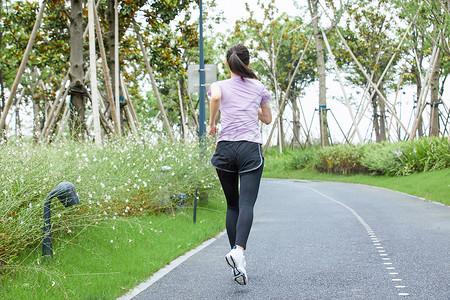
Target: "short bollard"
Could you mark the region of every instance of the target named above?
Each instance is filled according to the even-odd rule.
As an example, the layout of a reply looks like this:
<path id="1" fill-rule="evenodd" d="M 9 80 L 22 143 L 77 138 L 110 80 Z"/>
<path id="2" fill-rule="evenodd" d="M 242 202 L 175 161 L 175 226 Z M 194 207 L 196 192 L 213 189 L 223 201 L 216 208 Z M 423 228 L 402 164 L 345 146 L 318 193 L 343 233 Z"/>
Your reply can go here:
<path id="1" fill-rule="evenodd" d="M 51 200 L 54 198 L 58 198 L 65 207 L 69 207 L 76 204 L 80 203 L 75 187 L 72 183 L 68 182 L 61 182 L 56 188 L 47 195 L 44 207 L 44 216 L 43 241 L 42 256 L 53 256 L 52 240 L 51 223 Z"/>
<path id="2" fill-rule="evenodd" d="M 198 187 L 196 187 L 195 192 L 194 206 L 193 217 L 193 222 L 195 225 L 196 221 L 197 215 L 196 217 L 197 212 L 197 208 L 198 192 Z"/>

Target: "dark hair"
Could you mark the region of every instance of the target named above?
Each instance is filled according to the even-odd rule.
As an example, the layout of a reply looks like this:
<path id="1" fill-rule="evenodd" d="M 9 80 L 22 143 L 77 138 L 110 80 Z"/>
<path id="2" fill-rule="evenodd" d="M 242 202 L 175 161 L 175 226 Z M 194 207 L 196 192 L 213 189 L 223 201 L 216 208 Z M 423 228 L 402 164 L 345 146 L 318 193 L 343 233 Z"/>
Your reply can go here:
<path id="1" fill-rule="evenodd" d="M 228 65 L 231 71 L 237 75 L 241 76 L 242 79 L 247 78 L 258 79 L 256 75 L 252 69 L 248 67 L 250 61 L 250 57 L 248 49 L 244 45 L 240 44 L 236 44 L 231 47 L 230 48 L 227 53 L 227 59 Z"/>

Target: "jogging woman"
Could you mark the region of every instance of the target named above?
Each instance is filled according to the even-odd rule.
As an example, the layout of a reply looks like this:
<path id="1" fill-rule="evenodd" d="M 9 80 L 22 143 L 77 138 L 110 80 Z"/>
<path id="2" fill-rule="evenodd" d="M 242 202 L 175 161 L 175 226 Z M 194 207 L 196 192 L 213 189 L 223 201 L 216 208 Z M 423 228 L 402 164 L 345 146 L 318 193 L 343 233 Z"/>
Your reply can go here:
<path id="1" fill-rule="evenodd" d="M 210 117 L 207 129 L 208 134 L 213 135 L 217 133 L 215 120 L 220 109 L 221 115 L 221 129 L 217 139 L 216 151 L 211 159 L 211 164 L 216 168 L 227 202 L 226 226 L 228 238 L 232 249 L 225 257 L 226 261 L 231 268 L 234 280 L 241 285 L 247 284 L 246 264 L 244 254 L 253 220 L 253 209 L 257 197 L 264 164 L 261 147 L 262 140 L 258 125 L 258 119 L 267 124 L 271 124 L 272 116 L 269 103 L 270 94 L 249 66 L 250 57 L 248 49 L 239 43 L 227 50 L 226 63 L 231 73 L 231 78 L 213 83 L 208 93 L 210 97 Z"/>

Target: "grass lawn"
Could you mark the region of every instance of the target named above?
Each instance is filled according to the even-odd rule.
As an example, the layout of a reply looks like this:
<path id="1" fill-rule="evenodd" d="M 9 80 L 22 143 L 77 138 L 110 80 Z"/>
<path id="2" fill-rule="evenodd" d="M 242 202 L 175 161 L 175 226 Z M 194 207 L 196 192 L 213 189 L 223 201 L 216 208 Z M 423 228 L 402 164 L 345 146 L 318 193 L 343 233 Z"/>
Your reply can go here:
<path id="1" fill-rule="evenodd" d="M 193 208 L 178 210 L 172 214 L 161 214 L 157 216 L 131 217 L 112 220 L 110 219 L 86 228 L 71 236 L 67 235 L 54 242 L 55 257 L 47 261 L 42 259 L 40 246 L 26 254 L 27 258 L 21 256 L 17 261 L 23 261 L 14 271 L 0 280 L 0 299 L 114 299 L 150 277 L 154 273 L 176 258 L 222 231 L 225 224 L 225 204 L 219 199 L 199 207 L 197 214 L 197 223 L 193 225 Z"/>
<path id="2" fill-rule="evenodd" d="M 407 176 L 387 177 L 389 176 L 355 175 L 338 175 L 323 173 L 311 169 L 291 170 L 268 170 L 264 172 L 263 177 L 270 178 L 301 179 L 323 181 L 334 181 L 356 183 L 386 188 L 425 198 L 427 200 L 438 202 L 442 203 L 446 205 L 450 205 L 450 167 L 443 170 L 419 173 Z"/>

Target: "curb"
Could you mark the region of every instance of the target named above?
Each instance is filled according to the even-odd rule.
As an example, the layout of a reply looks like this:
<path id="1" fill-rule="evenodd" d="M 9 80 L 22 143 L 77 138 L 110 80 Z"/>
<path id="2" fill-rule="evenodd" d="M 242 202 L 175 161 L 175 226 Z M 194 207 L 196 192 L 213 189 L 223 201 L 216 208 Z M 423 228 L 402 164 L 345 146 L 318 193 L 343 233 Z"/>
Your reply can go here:
<path id="1" fill-rule="evenodd" d="M 152 275 L 149 279 L 135 287 L 124 295 L 116 299 L 119 300 L 129 300 L 133 298 L 162 278 L 171 271 L 180 265 L 185 261 L 211 244 L 217 240 L 217 239 L 226 234 L 226 231 L 223 231 L 215 237 L 205 241 L 197 247 L 185 253 L 184 255 L 180 256 L 171 262 L 169 264 Z"/>

